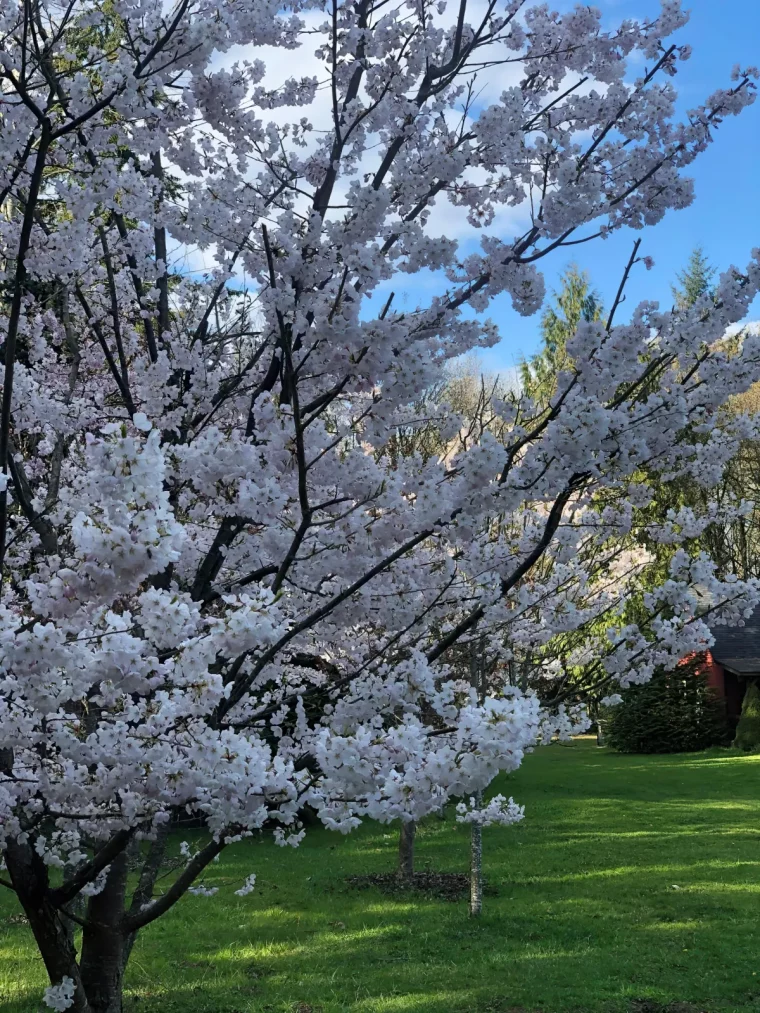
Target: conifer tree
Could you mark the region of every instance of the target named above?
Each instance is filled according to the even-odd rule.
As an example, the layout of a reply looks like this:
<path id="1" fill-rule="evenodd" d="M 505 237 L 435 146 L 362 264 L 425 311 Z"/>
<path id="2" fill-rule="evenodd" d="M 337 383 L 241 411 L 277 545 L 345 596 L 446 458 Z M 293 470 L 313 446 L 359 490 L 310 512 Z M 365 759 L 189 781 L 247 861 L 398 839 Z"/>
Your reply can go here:
<path id="1" fill-rule="evenodd" d="M 760 748 L 760 688 L 757 682 L 752 682 L 748 687 L 744 698 L 741 715 L 737 728 L 734 745 L 738 748 L 748 751 Z"/>
<path id="2" fill-rule="evenodd" d="M 522 363 L 520 369 L 520 378 L 524 390 L 531 396 L 550 395 L 556 383 L 557 374 L 569 364 L 566 348 L 568 340 L 574 335 L 581 320 L 590 321 L 599 320 L 604 312 L 599 293 L 592 289 L 588 274 L 572 263 L 562 275 L 559 291 L 554 293 L 554 300 L 545 310 L 541 319 L 541 349 L 529 360 Z"/>
<path id="3" fill-rule="evenodd" d="M 608 744 L 624 753 L 663 753 L 697 751 L 717 745 L 725 745 L 729 737 L 724 704 L 707 682 L 707 675 L 701 668 L 699 658 L 677 666 L 673 671 L 658 670 L 647 684 L 631 686 L 623 692 L 623 702 L 610 710 L 605 728 Z"/>
<path id="4" fill-rule="evenodd" d="M 671 287 L 676 306 L 680 310 L 687 309 L 695 304 L 700 297 L 706 294 L 710 295 L 713 291 L 713 279 L 717 270 L 710 264 L 701 246 L 696 246 L 692 252 L 685 269 L 676 275 L 678 284 Z"/>

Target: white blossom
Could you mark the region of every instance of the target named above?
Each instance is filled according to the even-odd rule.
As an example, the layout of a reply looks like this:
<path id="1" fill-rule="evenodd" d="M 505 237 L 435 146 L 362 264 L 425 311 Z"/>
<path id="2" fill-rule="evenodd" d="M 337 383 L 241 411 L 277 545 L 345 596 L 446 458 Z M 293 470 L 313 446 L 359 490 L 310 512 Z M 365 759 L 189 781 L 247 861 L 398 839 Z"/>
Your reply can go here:
<path id="1" fill-rule="evenodd" d="M 481 826 L 508 825 L 521 821 L 525 815 L 525 808 L 516 804 L 511 796 L 508 800 L 504 795 L 498 794 L 490 799 L 485 805 L 478 806 L 475 798 L 471 796 L 468 803 L 459 802 L 456 807 L 456 819 L 457 823 L 474 824 Z"/>
<path id="2" fill-rule="evenodd" d="M 235 895 L 241 897 L 246 896 L 254 891 L 256 880 L 256 874 L 250 874 L 246 879 L 243 886 L 235 891 Z"/>
<path id="3" fill-rule="evenodd" d="M 68 1009 L 73 1005 L 76 988 L 74 981 L 69 976 L 64 976 L 59 984 L 50 986 L 44 990 L 43 1000 L 45 1005 L 54 1010 L 59 1011 L 64 1011 Z"/>

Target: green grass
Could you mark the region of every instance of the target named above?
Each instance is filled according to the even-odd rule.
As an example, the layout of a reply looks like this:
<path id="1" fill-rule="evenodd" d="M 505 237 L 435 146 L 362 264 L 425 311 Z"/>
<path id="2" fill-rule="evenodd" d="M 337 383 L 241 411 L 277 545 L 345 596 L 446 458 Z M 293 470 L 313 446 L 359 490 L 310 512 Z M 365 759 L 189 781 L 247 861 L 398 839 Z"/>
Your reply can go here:
<path id="1" fill-rule="evenodd" d="M 309 1013 L 504 1013 L 519 1008 L 557 1013 L 623 1013 L 634 998 L 688 1002 L 711 1013 L 760 1013 L 760 758 L 725 751 L 664 757 L 622 757 L 585 741 L 540 750 L 499 787 L 526 805 L 526 821 L 515 827 L 486 830 L 484 837 L 486 876 L 499 895 L 486 897 L 483 918 L 470 921 L 464 904 L 413 897 L 391 898 L 373 890 L 357 892 L 346 887 L 345 876 L 392 869 L 395 857 L 395 829 L 369 826 L 346 839 L 319 830 L 311 832 L 298 851 L 277 848 L 267 840 L 249 841 L 228 850 L 208 878 L 222 889 L 215 899 L 188 897 L 141 936 L 129 969 L 127 1010 L 160 1013 Z M 45 977 L 26 925 L 5 923 L 15 910 L 11 893 L 0 900 L 0 1007 L 6 1013 L 37 1011 Z M 452 822 L 433 819 L 418 834 L 418 865 L 448 871 L 466 870 L 468 831 Z M 232 893 L 251 870 L 258 874 L 257 891 L 242 899 Z"/>

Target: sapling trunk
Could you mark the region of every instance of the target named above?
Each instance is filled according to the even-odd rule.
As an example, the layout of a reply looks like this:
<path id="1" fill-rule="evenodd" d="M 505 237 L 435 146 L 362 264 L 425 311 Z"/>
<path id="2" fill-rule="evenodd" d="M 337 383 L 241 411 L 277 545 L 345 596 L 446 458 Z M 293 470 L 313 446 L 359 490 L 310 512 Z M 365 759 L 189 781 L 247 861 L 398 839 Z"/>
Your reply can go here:
<path id="1" fill-rule="evenodd" d="M 480 824 L 474 822 L 471 826 L 470 873 L 470 899 L 469 912 L 471 917 L 479 917 L 482 911 L 482 894 L 483 890 L 482 869 L 482 828 Z M 476 805 L 479 809 L 482 805 L 483 797 L 482 792 L 477 792 L 475 796 Z"/>
<path id="2" fill-rule="evenodd" d="M 406 884 L 412 884 L 414 877 L 414 856 L 416 829 L 416 824 L 413 820 L 408 822 L 402 822 L 400 831 L 398 857 L 398 866 L 397 873 L 399 880 Z"/>
<path id="3" fill-rule="evenodd" d="M 471 827 L 470 872 L 470 898 L 469 911 L 471 918 L 480 916 L 482 909 L 482 826 L 477 822 L 472 822 Z M 481 703 L 485 695 L 485 645 L 482 637 L 478 646 L 471 645 L 470 664 L 471 682 L 477 693 L 478 699 Z M 483 791 L 477 791 L 474 796 L 477 809 L 482 808 L 483 798 Z"/>

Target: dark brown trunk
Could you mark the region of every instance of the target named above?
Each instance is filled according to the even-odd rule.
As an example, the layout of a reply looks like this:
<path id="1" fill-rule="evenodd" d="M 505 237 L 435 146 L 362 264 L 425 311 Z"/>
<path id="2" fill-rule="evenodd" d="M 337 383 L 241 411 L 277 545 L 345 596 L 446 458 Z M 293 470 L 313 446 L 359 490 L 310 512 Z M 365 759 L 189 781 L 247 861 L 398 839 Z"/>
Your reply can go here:
<path id="1" fill-rule="evenodd" d="M 122 925 L 128 869 L 128 855 L 126 850 L 120 853 L 111 864 L 103 891 L 90 898 L 87 914 L 87 925 L 83 932 L 80 968 L 83 985 L 93 1013 L 122 1013 L 122 983 L 125 966 L 125 940 Z"/>
<path id="2" fill-rule="evenodd" d="M 91 1013 L 77 965 L 72 935 L 62 915 L 49 899 L 47 868 L 29 844 L 19 844 L 10 839 L 6 852 L 6 863 L 11 880 L 29 923 L 52 985 L 58 985 L 68 976 L 77 987 L 70 1013 Z"/>
<path id="3" fill-rule="evenodd" d="M 416 824 L 411 822 L 402 822 L 399 840 L 399 857 L 397 874 L 400 880 L 406 883 L 412 883 L 414 876 L 414 855 Z"/>

